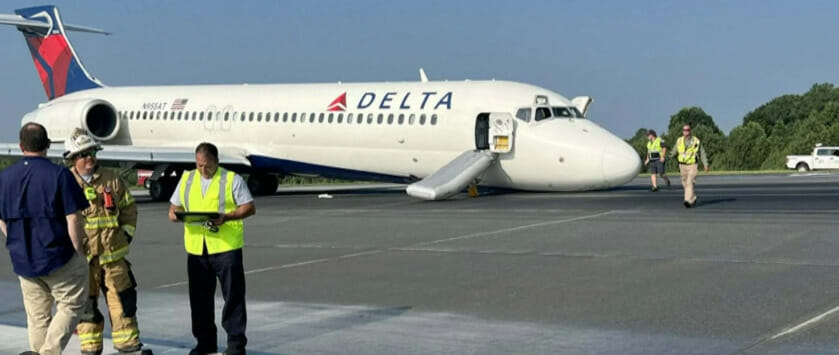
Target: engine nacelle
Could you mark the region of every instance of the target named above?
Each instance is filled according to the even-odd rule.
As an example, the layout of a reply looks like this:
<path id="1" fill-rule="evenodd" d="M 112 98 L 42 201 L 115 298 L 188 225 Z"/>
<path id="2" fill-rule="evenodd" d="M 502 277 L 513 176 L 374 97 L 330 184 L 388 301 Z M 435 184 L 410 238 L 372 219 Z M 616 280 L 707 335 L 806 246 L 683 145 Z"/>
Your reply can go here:
<path id="1" fill-rule="evenodd" d="M 99 99 L 81 99 L 47 103 L 43 105 L 38 109 L 27 114 L 22 118 L 22 123 L 33 122 L 42 124 L 47 130 L 51 140 L 58 142 L 66 139 L 75 128 L 82 128 L 98 141 L 106 142 L 116 138 L 120 130 L 121 123 L 116 110 L 109 102 Z"/>

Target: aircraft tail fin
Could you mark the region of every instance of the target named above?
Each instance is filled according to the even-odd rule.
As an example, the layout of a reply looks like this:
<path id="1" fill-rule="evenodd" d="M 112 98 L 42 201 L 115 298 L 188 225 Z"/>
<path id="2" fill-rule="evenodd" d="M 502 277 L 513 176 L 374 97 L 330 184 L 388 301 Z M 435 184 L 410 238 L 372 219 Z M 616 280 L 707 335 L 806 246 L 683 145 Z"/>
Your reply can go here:
<path id="1" fill-rule="evenodd" d="M 51 100 L 73 92 L 89 89 L 103 87 L 102 83 L 88 73 L 65 35 L 66 30 L 92 33 L 109 34 L 108 32 L 95 28 L 68 24 L 64 24 L 61 19 L 58 8 L 50 5 L 19 9 L 15 10 L 15 14 L 0 14 L 0 24 L 12 25 L 22 32 L 32 56 L 35 66 L 44 87 L 47 97 Z"/>

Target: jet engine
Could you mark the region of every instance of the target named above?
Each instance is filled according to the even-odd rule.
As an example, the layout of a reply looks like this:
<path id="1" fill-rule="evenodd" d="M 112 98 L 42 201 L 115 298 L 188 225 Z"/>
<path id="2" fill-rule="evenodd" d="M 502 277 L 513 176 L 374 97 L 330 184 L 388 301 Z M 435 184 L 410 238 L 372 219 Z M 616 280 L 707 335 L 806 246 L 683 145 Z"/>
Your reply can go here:
<path id="1" fill-rule="evenodd" d="M 113 105 L 103 99 L 80 99 L 76 100 L 65 100 L 44 104 L 36 110 L 26 114 L 21 123 L 34 122 L 42 124 L 47 130 L 50 137 L 53 141 L 62 141 L 68 137 L 75 128 L 82 128 L 99 141 L 104 142 L 110 141 L 117 137 L 121 127 L 119 116 Z"/>

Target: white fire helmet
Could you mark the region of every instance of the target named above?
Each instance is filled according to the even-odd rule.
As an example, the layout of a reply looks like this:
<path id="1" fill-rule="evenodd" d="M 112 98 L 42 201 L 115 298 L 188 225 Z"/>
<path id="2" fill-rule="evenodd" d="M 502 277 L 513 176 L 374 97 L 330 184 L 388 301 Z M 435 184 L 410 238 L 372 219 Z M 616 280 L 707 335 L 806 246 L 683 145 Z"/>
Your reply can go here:
<path id="1" fill-rule="evenodd" d="M 98 151 L 102 149 L 101 145 L 82 129 L 76 128 L 68 139 L 64 141 L 65 151 L 63 154 L 65 159 L 72 159 L 76 154 L 93 149 Z"/>

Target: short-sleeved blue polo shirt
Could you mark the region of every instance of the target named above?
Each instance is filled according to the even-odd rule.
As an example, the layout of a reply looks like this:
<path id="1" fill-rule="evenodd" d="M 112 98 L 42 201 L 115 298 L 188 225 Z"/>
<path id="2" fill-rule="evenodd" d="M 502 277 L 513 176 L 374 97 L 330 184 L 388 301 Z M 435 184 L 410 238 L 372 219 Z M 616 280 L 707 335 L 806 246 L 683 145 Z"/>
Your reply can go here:
<path id="1" fill-rule="evenodd" d="M 69 234 L 65 216 L 89 207 L 83 191 L 69 170 L 42 157 L 24 157 L 23 159 L 0 172 L 0 217 L 7 225 L 7 237 L 6 246 L 9 251 L 15 274 L 26 277 L 38 277 L 47 275 L 64 265 L 72 258 L 75 252 Z"/>

